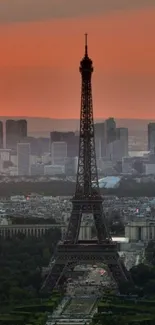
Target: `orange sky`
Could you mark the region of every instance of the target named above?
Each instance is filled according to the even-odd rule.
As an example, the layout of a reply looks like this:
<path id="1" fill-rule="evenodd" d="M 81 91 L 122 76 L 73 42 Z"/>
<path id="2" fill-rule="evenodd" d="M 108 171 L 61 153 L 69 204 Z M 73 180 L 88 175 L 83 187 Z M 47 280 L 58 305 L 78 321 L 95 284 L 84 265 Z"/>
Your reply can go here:
<path id="1" fill-rule="evenodd" d="M 9 115 L 42 116 L 64 118 L 79 118 L 80 102 L 80 85 L 79 62 L 84 52 L 84 33 L 88 31 L 89 54 L 93 60 L 94 65 L 93 84 L 93 91 L 94 113 L 95 117 L 104 117 L 113 116 L 118 118 L 122 117 L 135 118 L 146 118 L 155 119 L 155 7 L 151 9 L 112 11 L 106 14 L 90 15 L 86 17 L 64 18 L 57 18 L 47 21 L 4 23 L 0 23 L 0 42 L 1 46 L 0 59 L 0 99 L 1 115 Z"/>

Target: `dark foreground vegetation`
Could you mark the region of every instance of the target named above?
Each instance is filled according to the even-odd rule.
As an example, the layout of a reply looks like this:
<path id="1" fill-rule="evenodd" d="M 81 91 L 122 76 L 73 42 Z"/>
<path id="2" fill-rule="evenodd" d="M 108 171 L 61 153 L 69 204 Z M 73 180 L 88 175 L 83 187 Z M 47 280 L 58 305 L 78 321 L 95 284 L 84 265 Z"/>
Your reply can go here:
<path id="1" fill-rule="evenodd" d="M 42 267 L 47 266 L 52 255 L 56 244 L 59 239 L 60 241 L 61 234 L 59 229 L 51 229 L 45 234 L 47 235 L 40 238 L 30 237 L 24 237 L 23 234 L 20 234 L 16 237 L 6 239 L 0 238 L 0 310 L 2 305 L 7 305 L 13 301 L 18 301 L 16 302 L 22 303 L 28 299 L 34 299 L 40 297 L 39 289 L 40 289 L 42 279 L 41 276 Z"/>
<path id="2" fill-rule="evenodd" d="M 113 294 L 110 290 L 108 294 L 104 294 L 98 305 L 98 312 L 94 315 L 93 322 L 94 325 L 154 325 L 155 323 L 155 262 L 155 242 L 150 242 L 147 247 L 145 253 L 145 263 L 134 267 L 131 270 L 131 274 L 133 283 L 122 283 L 120 286 L 120 296 L 113 295 Z"/>
<path id="3" fill-rule="evenodd" d="M 25 237 L 21 234 L 15 237 L 6 239 L 0 238 L 0 324 L 5 325 L 44 325 L 47 319 L 47 314 L 52 313 L 62 298 L 61 294 L 57 292 L 53 292 L 51 297 L 41 294 L 40 289 L 42 281 L 41 272 L 42 267 L 47 266 L 57 243 L 61 235 L 59 229 L 51 229 L 43 238 Z M 104 295 L 98 306 L 98 311 L 93 320 L 93 324 L 114 325 L 155 325 L 155 319 L 155 243 L 151 241 L 146 249 L 145 260 L 145 264 L 141 264 L 132 268 L 131 271 L 132 278 L 134 283 L 124 284 L 123 282 L 120 286 L 121 297 L 114 296 L 110 291 L 107 297 Z"/>
<path id="4" fill-rule="evenodd" d="M 46 312 L 52 311 L 60 300 L 60 294 L 54 293 L 52 297 L 42 296 L 40 293 L 40 289 L 42 281 L 41 273 L 42 267 L 47 266 L 55 248 L 56 243 L 60 240 L 61 236 L 59 229 L 50 229 L 46 236 L 41 238 L 28 237 L 24 237 L 22 233 L 15 237 L 6 239 L 0 238 L 0 324 L 13 324 L 17 325 L 34 324 L 40 325 L 45 323 Z"/>
<path id="5" fill-rule="evenodd" d="M 114 294 L 110 291 L 105 296 L 105 293 L 103 297 L 100 301 L 98 305 L 98 310 L 93 319 L 93 325 L 100 325 L 155 325 L 155 307 L 154 309 L 155 301 L 155 269 L 154 265 L 147 265 L 141 264 L 137 266 L 132 268 L 131 272 L 133 283 L 122 283 L 120 287 L 120 296 L 112 295 Z"/>
<path id="6" fill-rule="evenodd" d="M 47 320 L 48 313 L 53 313 L 53 312 L 60 302 L 62 298 L 62 296 L 59 292 L 55 291 L 56 292 L 53 292 L 52 296 L 47 299 L 30 300 L 25 302 L 25 303 L 18 305 L 14 302 L 12 302 L 12 305 L 7 306 L 7 310 L 5 313 L 4 311 L 0 313 L 0 324 L 3 325 L 45 325 Z"/>
<path id="7" fill-rule="evenodd" d="M 13 195 L 27 195 L 31 193 L 37 193 L 42 195 L 53 196 L 73 196 L 75 189 L 75 183 L 67 181 L 51 181 L 47 182 L 21 182 L 17 183 L 13 182 L 5 183 L 0 183 L 0 197 L 7 197 Z M 101 195 L 115 195 L 119 197 L 140 197 L 144 196 L 153 197 L 155 192 L 155 183 L 137 183 L 133 180 L 127 180 L 121 182 L 119 188 L 111 189 L 101 189 Z"/>
<path id="8" fill-rule="evenodd" d="M 132 325 L 155 325 L 155 308 L 154 310 L 155 299 L 140 299 L 132 296 L 130 297 L 121 296 L 105 295 L 100 302 L 98 306 L 98 312 L 94 316 L 92 324 L 95 325 Z"/>

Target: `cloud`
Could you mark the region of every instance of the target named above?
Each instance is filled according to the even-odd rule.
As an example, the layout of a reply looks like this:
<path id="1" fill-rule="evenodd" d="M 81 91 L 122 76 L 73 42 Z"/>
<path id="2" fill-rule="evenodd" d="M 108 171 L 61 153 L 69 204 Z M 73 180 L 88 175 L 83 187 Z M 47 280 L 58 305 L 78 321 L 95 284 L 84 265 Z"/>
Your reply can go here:
<path id="1" fill-rule="evenodd" d="M 41 21 L 53 19 L 58 18 L 72 18 L 84 16 L 104 14 L 110 11 L 136 9 L 155 7 L 155 0 L 0 0 L 0 23 L 5 23 L 35 21 Z"/>

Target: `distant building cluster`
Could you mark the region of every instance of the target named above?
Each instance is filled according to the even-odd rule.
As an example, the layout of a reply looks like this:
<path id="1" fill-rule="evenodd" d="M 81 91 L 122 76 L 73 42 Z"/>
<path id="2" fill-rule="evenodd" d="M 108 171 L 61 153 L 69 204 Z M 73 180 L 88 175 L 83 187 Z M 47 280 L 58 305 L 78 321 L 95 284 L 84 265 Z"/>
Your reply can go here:
<path id="1" fill-rule="evenodd" d="M 95 139 L 96 153 L 97 161 L 99 172 L 102 172 L 107 175 L 114 174 L 115 174 L 114 166 L 116 165 L 117 161 L 121 161 L 123 157 L 128 157 L 128 129 L 126 128 L 117 128 L 116 125 L 114 118 L 109 118 L 104 122 L 95 124 Z"/>
<path id="2" fill-rule="evenodd" d="M 0 120 L 0 175 L 9 176 L 62 176 L 75 177 L 78 166 L 79 134 L 80 133 L 71 131 L 66 132 L 52 131 L 49 136 L 49 138 L 37 138 L 29 136 L 27 123 L 26 119 L 14 120 L 9 119 L 4 123 Z M 134 174 L 155 175 L 155 123 L 149 123 L 148 128 L 148 153 L 141 157 L 131 157 L 129 154 L 128 133 L 128 129 L 123 127 L 117 127 L 114 118 L 109 118 L 103 122 L 95 124 L 95 141 L 96 155 L 99 177 L 102 178 L 108 176 L 130 175 Z"/>
<path id="3" fill-rule="evenodd" d="M 63 240 L 65 235 L 70 216 L 72 210 L 71 197 L 57 197 L 38 195 L 34 193 L 27 196 L 20 196 L 20 195 L 2 198 L 0 204 L 0 235 L 5 238 L 13 236 L 22 233 L 28 236 L 42 236 L 51 228 L 60 228 Z M 155 239 L 155 197 L 120 197 L 109 195 L 111 196 L 104 196 L 103 206 L 106 218 L 111 219 L 114 217 L 118 217 L 125 226 L 125 237 L 117 238 L 117 241 L 122 242 L 121 246 L 128 249 L 130 245 L 136 243 L 142 244 Z M 80 239 L 85 240 L 90 240 L 93 236 L 93 222 L 92 215 L 87 214 L 83 216 L 81 229 L 80 232 Z M 34 220 L 38 219 L 38 223 L 20 223 L 23 219 L 32 221 L 34 217 Z"/>

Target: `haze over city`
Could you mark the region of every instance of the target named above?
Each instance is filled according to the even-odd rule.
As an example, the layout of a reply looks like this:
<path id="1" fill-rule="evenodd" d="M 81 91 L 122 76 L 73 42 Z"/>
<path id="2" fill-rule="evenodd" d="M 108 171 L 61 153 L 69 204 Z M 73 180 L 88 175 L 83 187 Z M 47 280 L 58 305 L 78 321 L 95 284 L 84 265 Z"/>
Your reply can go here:
<path id="1" fill-rule="evenodd" d="M 155 81 L 155 41 L 154 37 L 155 31 L 155 1 L 148 1 L 97 0 L 73 1 L 53 0 L 13 1 L 7 0 L 0 3 L 0 34 L 1 44 L 0 67 L 0 97 L 1 115 L 34 116 L 58 118 L 79 118 L 80 100 L 80 78 L 78 73 L 79 59 L 83 56 L 84 32 L 88 32 L 89 49 L 95 68 L 93 76 L 93 90 L 94 112 L 95 118 L 105 118 L 110 115 L 119 118 L 143 118 L 154 119 L 155 95 L 154 89 Z"/>

